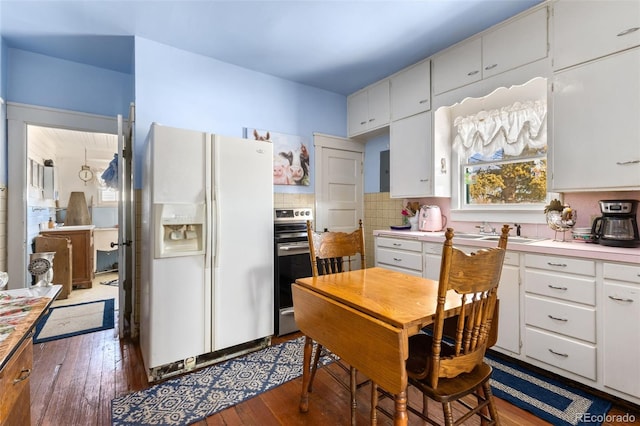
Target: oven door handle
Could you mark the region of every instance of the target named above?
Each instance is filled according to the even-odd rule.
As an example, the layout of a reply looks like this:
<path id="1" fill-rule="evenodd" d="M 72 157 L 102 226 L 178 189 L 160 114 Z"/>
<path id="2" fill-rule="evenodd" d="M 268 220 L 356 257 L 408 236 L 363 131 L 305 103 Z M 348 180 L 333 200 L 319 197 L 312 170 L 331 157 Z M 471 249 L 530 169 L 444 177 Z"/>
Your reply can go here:
<path id="1" fill-rule="evenodd" d="M 292 307 L 284 309 L 283 308 L 280 312 L 281 315 L 294 315 L 294 308 Z"/>
<path id="2" fill-rule="evenodd" d="M 306 245 L 301 245 L 297 244 L 299 245 L 280 245 L 279 244 L 278 249 L 284 251 L 294 251 L 308 252 L 309 248 L 308 244 Z"/>

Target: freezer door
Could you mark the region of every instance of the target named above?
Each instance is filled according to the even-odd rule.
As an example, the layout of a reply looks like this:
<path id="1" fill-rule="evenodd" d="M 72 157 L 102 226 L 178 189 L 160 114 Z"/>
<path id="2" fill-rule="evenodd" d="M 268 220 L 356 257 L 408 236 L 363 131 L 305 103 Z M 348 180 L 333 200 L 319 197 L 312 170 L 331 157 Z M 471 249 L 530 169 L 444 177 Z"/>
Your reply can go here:
<path id="1" fill-rule="evenodd" d="M 152 200 L 153 204 L 172 203 L 205 204 L 205 178 L 207 134 L 202 132 L 169 127 L 153 124 L 151 129 L 152 135 L 149 142 L 153 144 L 151 161 L 152 173 Z"/>
<path id="2" fill-rule="evenodd" d="M 213 136 L 213 184 L 216 210 L 215 215 L 215 257 L 213 261 L 214 280 L 213 291 L 213 350 L 218 350 L 273 335 L 273 278 L 273 252 L 274 248 L 273 223 L 272 144 L 268 142 Z"/>

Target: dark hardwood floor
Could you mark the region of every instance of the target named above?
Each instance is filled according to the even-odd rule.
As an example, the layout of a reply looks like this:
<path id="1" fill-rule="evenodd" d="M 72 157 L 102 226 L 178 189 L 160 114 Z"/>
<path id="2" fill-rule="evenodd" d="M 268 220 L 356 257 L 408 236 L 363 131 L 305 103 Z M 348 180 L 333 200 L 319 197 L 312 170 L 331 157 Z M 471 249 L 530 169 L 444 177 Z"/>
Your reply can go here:
<path id="1" fill-rule="evenodd" d="M 110 402 L 113 398 L 149 387 L 138 347 L 131 342 L 119 340 L 112 329 L 34 345 L 34 364 L 31 379 L 31 407 L 32 425 L 83 425 L 111 425 L 111 413 Z M 349 421 L 348 393 L 325 371 L 320 368 L 311 397 L 309 413 L 299 413 L 298 406 L 301 378 L 295 379 L 263 394 L 223 411 L 196 424 L 200 426 L 209 425 L 347 425 Z M 502 424 L 507 426 L 536 425 L 549 424 L 528 413 L 499 399 L 497 403 Z M 370 387 L 359 389 L 357 424 L 369 424 L 369 407 Z M 616 406 L 611 410 L 610 414 L 622 414 L 630 410 Z M 389 425 L 390 421 L 380 414 L 378 424 Z M 421 424 L 415 416 L 410 416 L 410 425 Z M 410 401 L 419 401 L 416 394 L 410 393 Z M 636 424 L 640 424 L 640 413 L 635 412 Z M 438 407 L 433 405 L 433 413 L 439 412 Z M 467 424 L 480 424 L 475 419 Z M 605 422 L 605 426 L 618 423 Z M 275 344 L 283 339 L 274 339 Z"/>

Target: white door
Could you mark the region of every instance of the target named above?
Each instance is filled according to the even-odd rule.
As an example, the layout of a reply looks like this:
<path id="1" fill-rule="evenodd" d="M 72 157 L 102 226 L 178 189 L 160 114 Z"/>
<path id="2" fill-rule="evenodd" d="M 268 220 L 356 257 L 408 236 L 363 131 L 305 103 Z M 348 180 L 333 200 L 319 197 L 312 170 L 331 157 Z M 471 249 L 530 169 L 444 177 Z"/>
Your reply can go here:
<path id="1" fill-rule="evenodd" d="M 130 108 L 129 117 L 126 124 L 121 115 L 117 115 L 118 127 L 118 223 L 118 265 L 119 295 L 118 334 L 122 339 L 126 335 L 136 336 L 138 330 L 133 326 L 133 309 L 134 303 L 133 275 L 134 255 L 135 251 L 133 246 L 135 215 L 133 198 L 133 182 L 131 165 L 133 161 L 134 108 L 133 103 Z"/>
<path id="2" fill-rule="evenodd" d="M 316 180 L 315 184 L 316 202 L 314 227 L 316 231 L 328 230 L 333 231 L 351 232 L 357 228 L 359 219 L 364 220 L 364 192 L 363 175 L 364 147 L 362 143 L 349 139 L 320 134 L 314 134 Z"/>

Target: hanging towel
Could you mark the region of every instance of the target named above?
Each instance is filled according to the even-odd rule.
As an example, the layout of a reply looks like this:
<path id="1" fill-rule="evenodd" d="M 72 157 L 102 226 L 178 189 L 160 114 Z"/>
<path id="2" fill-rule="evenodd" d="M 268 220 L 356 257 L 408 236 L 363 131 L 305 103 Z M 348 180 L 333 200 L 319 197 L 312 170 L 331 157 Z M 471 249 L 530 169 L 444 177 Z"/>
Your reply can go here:
<path id="1" fill-rule="evenodd" d="M 102 173 L 101 177 L 104 181 L 107 187 L 117 189 L 118 187 L 118 154 L 116 153 L 113 158 L 110 162 L 106 170 Z"/>

